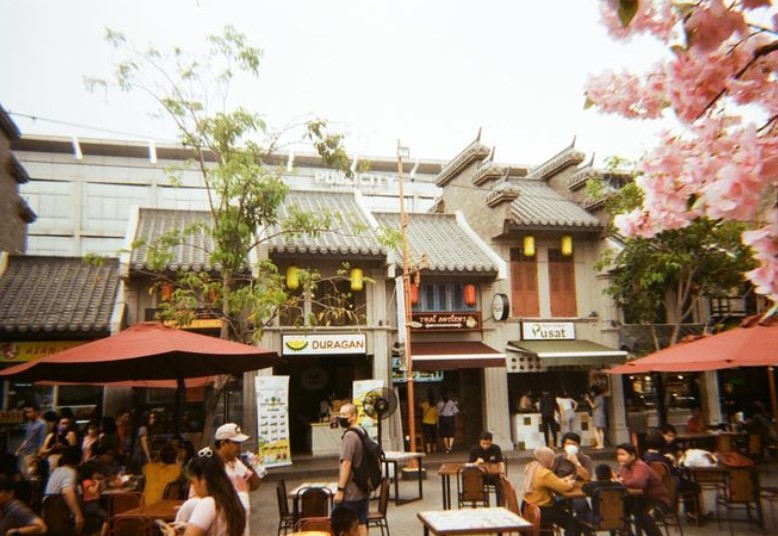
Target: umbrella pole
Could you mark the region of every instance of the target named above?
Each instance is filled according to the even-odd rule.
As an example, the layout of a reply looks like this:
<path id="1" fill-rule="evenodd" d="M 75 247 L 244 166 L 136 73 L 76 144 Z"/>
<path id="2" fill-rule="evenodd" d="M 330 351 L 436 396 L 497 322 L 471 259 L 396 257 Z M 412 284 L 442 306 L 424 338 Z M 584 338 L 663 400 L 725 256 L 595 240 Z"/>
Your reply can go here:
<path id="1" fill-rule="evenodd" d="M 775 422 L 776 432 L 778 432 L 778 398 L 776 394 L 776 386 L 774 370 L 774 366 L 768 366 L 768 377 L 770 393 L 772 415 Z"/>
<path id="2" fill-rule="evenodd" d="M 665 403 L 665 391 L 664 374 L 659 372 L 652 372 L 652 379 L 656 388 L 656 407 L 658 414 L 658 421 L 660 429 L 667 424 L 667 413 Z"/>
<path id="3" fill-rule="evenodd" d="M 184 396 L 186 387 L 184 379 L 180 377 L 177 380 L 177 384 L 175 404 L 174 425 L 174 434 L 177 438 L 181 433 L 181 423 L 183 411 Z"/>

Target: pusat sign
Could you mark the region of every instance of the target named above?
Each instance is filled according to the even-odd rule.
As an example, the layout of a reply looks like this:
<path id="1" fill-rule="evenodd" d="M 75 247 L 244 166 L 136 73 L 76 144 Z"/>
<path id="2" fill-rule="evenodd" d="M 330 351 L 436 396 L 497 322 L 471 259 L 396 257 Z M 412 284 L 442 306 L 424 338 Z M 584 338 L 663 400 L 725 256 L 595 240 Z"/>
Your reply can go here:
<path id="1" fill-rule="evenodd" d="M 572 322 L 523 322 L 521 336 L 522 340 L 575 340 L 575 324 Z"/>
<path id="2" fill-rule="evenodd" d="M 301 335 L 282 335 L 282 354 L 286 356 L 301 355 L 357 354 L 366 354 L 366 334 L 315 334 Z"/>

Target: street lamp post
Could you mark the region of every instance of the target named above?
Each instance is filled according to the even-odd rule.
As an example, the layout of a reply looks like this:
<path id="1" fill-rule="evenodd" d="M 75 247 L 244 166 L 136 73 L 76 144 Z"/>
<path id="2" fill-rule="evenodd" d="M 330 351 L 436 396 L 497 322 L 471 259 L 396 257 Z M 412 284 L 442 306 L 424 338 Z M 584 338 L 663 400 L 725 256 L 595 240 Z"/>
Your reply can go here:
<path id="1" fill-rule="evenodd" d="M 398 139 L 397 144 L 398 174 L 400 205 L 400 219 L 402 254 L 402 273 L 405 328 L 405 348 L 407 392 L 409 447 L 410 452 L 416 452 L 415 429 L 415 405 L 413 369 L 411 350 L 411 324 L 412 320 L 411 311 L 410 277 L 411 273 L 410 260 L 407 232 L 409 218 L 405 208 L 402 162 L 403 156 L 408 157 L 408 147 L 402 147 Z M 411 459 L 409 467 L 416 467 L 415 459 Z"/>

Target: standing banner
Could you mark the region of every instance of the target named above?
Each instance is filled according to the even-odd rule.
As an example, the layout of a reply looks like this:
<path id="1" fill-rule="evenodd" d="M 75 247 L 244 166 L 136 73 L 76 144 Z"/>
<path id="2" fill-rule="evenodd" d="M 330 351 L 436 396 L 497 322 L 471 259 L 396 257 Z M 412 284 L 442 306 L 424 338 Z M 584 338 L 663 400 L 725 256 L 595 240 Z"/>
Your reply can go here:
<path id="1" fill-rule="evenodd" d="M 289 393 L 289 376 L 256 376 L 255 381 L 255 390 L 257 398 L 258 437 L 259 455 L 265 468 L 292 465 L 289 436 L 289 407 L 288 403 Z"/>
<path id="2" fill-rule="evenodd" d="M 383 380 L 377 379 L 359 380 L 353 382 L 353 402 L 356 406 L 358 410 L 359 423 L 373 439 L 377 441 L 378 432 L 376 420 L 364 413 L 363 406 L 363 399 L 366 393 L 375 389 L 381 389 L 384 385 Z"/>

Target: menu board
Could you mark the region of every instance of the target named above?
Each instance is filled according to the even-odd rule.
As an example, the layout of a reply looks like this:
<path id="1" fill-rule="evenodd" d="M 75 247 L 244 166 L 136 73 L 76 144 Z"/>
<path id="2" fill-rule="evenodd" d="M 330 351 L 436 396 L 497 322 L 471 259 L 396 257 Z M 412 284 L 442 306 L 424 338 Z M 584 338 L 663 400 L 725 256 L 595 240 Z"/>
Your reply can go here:
<path id="1" fill-rule="evenodd" d="M 375 389 L 380 390 L 384 385 L 383 380 L 377 379 L 359 380 L 353 382 L 353 402 L 356 406 L 358 410 L 358 414 L 359 424 L 365 429 L 369 436 L 376 440 L 378 435 L 377 421 L 364 413 L 363 406 L 363 399 L 366 393 Z"/>
<path id="2" fill-rule="evenodd" d="M 258 424 L 257 428 L 259 452 L 263 465 L 268 468 L 288 465 L 292 465 L 289 436 L 289 408 L 288 404 L 289 392 L 289 376 L 257 376 L 255 380 L 255 390 L 257 398 L 257 408 Z"/>

